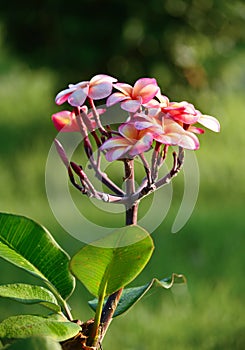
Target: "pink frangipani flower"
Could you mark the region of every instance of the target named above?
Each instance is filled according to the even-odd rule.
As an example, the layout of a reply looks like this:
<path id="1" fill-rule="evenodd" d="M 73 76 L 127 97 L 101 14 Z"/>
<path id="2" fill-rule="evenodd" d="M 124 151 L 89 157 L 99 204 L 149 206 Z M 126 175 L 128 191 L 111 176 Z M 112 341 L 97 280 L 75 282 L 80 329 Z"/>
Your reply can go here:
<path id="1" fill-rule="evenodd" d="M 64 132 L 78 132 L 80 131 L 80 127 L 77 122 L 75 111 L 75 110 L 71 111 L 65 110 L 59 112 L 52 115 L 52 120 L 56 129 L 59 131 Z M 83 106 L 79 109 L 81 110 L 81 118 L 86 117 L 88 121 L 88 122 L 85 121 L 86 126 L 90 132 L 96 129 L 96 123 L 94 119 L 93 118 L 93 114 L 92 112 L 88 113 L 88 109 L 87 106 Z M 106 109 L 97 109 L 98 114 L 100 115 L 104 113 Z M 83 112 L 86 116 L 84 117 Z"/>
<path id="2" fill-rule="evenodd" d="M 195 150 L 199 148 L 199 142 L 197 137 L 192 132 L 184 130 L 183 127 L 176 122 L 172 119 L 161 113 L 156 117 L 151 117 L 142 113 L 135 116 L 135 125 L 136 129 L 140 130 L 144 130 L 152 133 L 153 139 L 163 144 L 168 145 L 177 145 L 186 149 Z"/>
<path id="3" fill-rule="evenodd" d="M 121 135 L 113 137 L 104 142 L 104 144 L 99 148 L 102 150 L 106 150 L 106 159 L 109 161 L 113 161 L 118 159 L 129 158 L 133 158 L 138 155 L 148 150 L 151 146 L 153 139 L 153 137 L 151 133 L 144 130 L 140 130 L 136 129 L 133 123 L 124 123 L 126 124 L 121 124 L 118 130 Z"/>
<path id="4" fill-rule="evenodd" d="M 184 125 L 186 129 L 198 133 L 203 133 L 205 130 L 191 126 L 192 124 L 199 123 L 211 130 L 215 132 L 220 132 L 220 125 L 217 119 L 213 117 L 208 115 L 204 115 L 191 104 L 185 101 L 180 102 L 171 102 L 165 107 L 160 109 L 168 116 L 182 125 Z"/>
<path id="5" fill-rule="evenodd" d="M 121 102 L 121 108 L 129 112 L 134 113 L 139 110 L 140 106 L 145 104 L 152 100 L 159 90 L 156 80 L 153 78 L 141 78 L 135 82 L 133 88 L 131 85 L 123 83 L 117 83 L 112 86 L 121 92 L 116 92 L 109 96 L 107 100 L 107 106 L 109 107 L 118 103 Z"/>
<path id="6" fill-rule="evenodd" d="M 77 123 L 76 118 L 74 111 L 73 111 L 63 110 L 65 111 L 61 111 L 52 115 L 52 120 L 55 127 L 58 131 L 67 132 L 72 132 L 79 131 L 79 127 Z"/>
<path id="7" fill-rule="evenodd" d="M 90 81 L 86 81 L 80 82 L 76 84 L 69 84 L 69 88 L 62 91 L 56 96 L 55 100 L 58 105 L 60 105 L 67 101 L 71 106 L 78 107 L 83 105 L 87 97 L 92 98 L 90 99 L 97 100 L 102 99 L 107 97 L 111 94 L 112 88 L 112 84 L 118 80 L 114 78 L 104 74 L 100 74 L 93 77 Z"/>

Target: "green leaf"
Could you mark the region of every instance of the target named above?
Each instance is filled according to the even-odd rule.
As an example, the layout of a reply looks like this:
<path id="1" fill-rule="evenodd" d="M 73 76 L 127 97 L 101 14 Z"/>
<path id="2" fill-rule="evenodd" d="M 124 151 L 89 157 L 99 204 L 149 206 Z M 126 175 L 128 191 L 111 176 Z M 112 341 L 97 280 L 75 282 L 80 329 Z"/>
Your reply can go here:
<path id="1" fill-rule="evenodd" d="M 77 324 L 69 321 L 65 322 L 60 322 L 52 318 L 30 315 L 21 315 L 17 316 L 12 316 L 6 319 L 0 323 L 0 338 L 5 340 L 9 340 L 29 337 L 34 336 L 44 336 L 51 337 L 57 341 L 63 341 L 70 338 L 74 337 L 82 329 Z"/>
<path id="2" fill-rule="evenodd" d="M 62 348 L 60 344 L 56 341 L 51 338 L 47 337 L 33 336 L 35 337 L 26 338 L 22 339 L 4 347 L 3 349 L 14 350 L 18 350 L 22 349 L 27 350 L 41 350 L 39 349 L 46 350 L 62 350 Z"/>
<path id="3" fill-rule="evenodd" d="M 63 299 L 67 299 L 74 289 L 75 282 L 73 277 L 70 273 L 68 268 L 69 262 L 69 257 L 60 247 L 46 229 L 30 219 L 22 216 L 4 213 L 0 213 L 0 256 L 4 259 L 38 277 L 45 281 L 50 286 L 52 290 L 55 288 Z"/>
<path id="4" fill-rule="evenodd" d="M 155 277 L 152 281 L 145 285 L 137 287 L 128 288 L 123 290 L 122 295 L 120 299 L 116 310 L 113 317 L 119 316 L 120 315 L 128 310 L 132 307 L 150 291 L 160 287 L 165 289 L 169 289 L 176 283 L 186 283 L 186 279 L 183 275 L 174 274 L 173 273 L 171 277 L 160 280 L 156 279 Z M 95 311 L 99 300 L 95 299 L 88 302 L 90 306 Z M 105 302 L 106 304 L 106 299 Z"/>
<path id="5" fill-rule="evenodd" d="M 149 234 L 142 228 L 136 225 L 132 225 L 118 229 L 111 234 L 102 239 L 84 247 L 71 259 L 70 266 L 72 272 L 86 287 L 94 296 L 109 295 L 123 287 L 133 280 L 142 270 L 150 258 L 154 249 L 153 242 Z"/>
<path id="6" fill-rule="evenodd" d="M 40 304 L 50 309 L 55 312 L 60 312 L 61 310 L 60 306 L 59 306 L 55 297 L 50 291 L 43 287 L 35 285 L 17 283 L 15 284 L 0 285 L 0 297 L 4 297 L 26 304 Z"/>

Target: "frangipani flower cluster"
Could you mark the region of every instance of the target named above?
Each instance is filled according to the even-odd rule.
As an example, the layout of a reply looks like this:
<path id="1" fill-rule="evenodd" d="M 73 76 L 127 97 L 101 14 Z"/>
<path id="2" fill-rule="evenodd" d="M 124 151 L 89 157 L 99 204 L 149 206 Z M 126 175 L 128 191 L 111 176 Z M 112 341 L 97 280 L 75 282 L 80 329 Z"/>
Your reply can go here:
<path id="1" fill-rule="evenodd" d="M 71 112 L 66 110 L 57 113 L 52 116 L 53 123 L 58 130 L 64 132 L 80 131 L 85 128 L 90 132 L 99 129 L 103 134 L 101 140 L 96 144 L 100 146 L 100 150 L 105 151 L 106 157 L 108 161 L 112 161 L 127 158 L 131 159 L 147 151 L 156 144 L 161 144 L 166 146 L 175 145 L 186 149 L 195 150 L 199 149 L 199 141 L 196 135 L 204 133 L 204 130 L 196 126 L 197 123 L 201 124 L 212 131 L 219 132 L 220 126 L 217 119 L 208 115 L 204 115 L 191 104 L 185 101 L 179 102 L 171 102 L 166 96 L 162 94 L 156 80 L 152 78 L 142 78 L 137 80 L 133 86 L 125 83 L 118 83 L 116 78 L 106 75 L 101 74 L 95 76 L 89 81 L 85 81 L 75 84 L 70 84 L 68 89 L 61 91 L 56 97 L 56 103 L 59 105 L 67 101 L 74 108 Z M 108 108 L 116 104 L 120 104 L 121 108 L 129 113 L 129 117 L 118 129 L 115 136 L 110 132 L 106 132 L 100 121 L 100 115 L 104 113 L 105 109 L 96 109 L 94 102 L 101 99 L 106 100 L 106 105 Z M 92 112 L 88 113 L 88 106 L 92 108 Z"/>
<path id="2" fill-rule="evenodd" d="M 190 103 L 185 101 L 179 102 L 170 101 L 168 97 L 164 95 L 154 78 L 140 78 L 132 86 L 126 83 L 117 82 L 116 78 L 103 74 L 95 75 L 90 81 L 83 81 L 76 84 L 70 84 L 68 88 L 58 93 L 55 100 L 58 105 L 68 102 L 72 106 L 72 110 L 64 110 L 52 115 L 52 120 L 57 130 L 61 132 L 79 132 L 82 136 L 83 148 L 87 158 L 88 168 L 94 172 L 91 179 L 83 166 L 68 159 L 66 152 L 58 138 L 54 142 L 58 153 L 67 170 L 71 184 L 84 195 L 108 203 L 119 204 L 125 206 L 125 226 L 137 225 L 138 210 L 141 199 L 169 183 L 180 171 L 184 163 L 184 149 L 195 150 L 199 149 L 199 140 L 197 135 L 205 133 L 203 129 L 195 124 L 200 124 L 215 132 L 219 132 L 220 128 L 218 120 L 211 116 L 203 114 Z M 118 304 L 124 285 L 111 290 L 111 294 L 103 307 L 104 297 L 109 293 L 107 289 L 98 292 L 98 304 L 93 321 L 85 324 L 86 336 L 86 349 L 97 349 L 101 342 Z M 112 177 L 101 169 L 101 159 L 104 155 L 109 162 L 121 160 L 124 168 L 121 186 L 114 182 Z M 115 131 L 111 128 L 115 123 L 111 117 L 112 125 L 107 125 L 103 120 L 105 111 L 113 105 L 119 105 L 122 111 L 126 111 L 127 115 Z M 163 174 L 160 170 L 170 152 L 170 146 L 176 146 L 172 152 L 172 167 Z M 140 240 L 143 244 L 144 251 L 150 251 L 145 245 L 146 230 L 143 239 L 135 231 L 132 234 L 133 242 Z M 143 171 L 136 178 L 135 156 L 140 160 Z M 116 233 L 111 242 L 115 241 L 116 246 L 121 249 L 121 232 L 119 237 Z M 131 231 L 127 231 L 127 238 L 123 244 L 132 246 L 130 240 Z M 95 177 L 104 185 L 97 188 L 97 182 L 92 181 Z M 137 254 L 137 260 L 142 260 L 142 254 Z M 119 266 L 123 262 L 120 256 Z M 147 151 L 149 157 L 144 156 Z M 87 333 L 90 328 L 92 333 Z M 103 108 L 99 107 L 103 103 Z"/>

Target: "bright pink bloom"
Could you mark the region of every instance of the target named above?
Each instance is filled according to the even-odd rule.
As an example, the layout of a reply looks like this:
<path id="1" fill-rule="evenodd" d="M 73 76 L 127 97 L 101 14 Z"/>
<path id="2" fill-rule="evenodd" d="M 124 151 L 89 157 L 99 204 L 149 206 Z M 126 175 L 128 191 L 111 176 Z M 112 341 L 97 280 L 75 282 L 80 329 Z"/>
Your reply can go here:
<path id="1" fill-rule="evenodd" d="M 90 81 L 86 81 L 80 82 L 76 84 L 69 84 L 69 88 L 62 91 L 56 96 L 55 100 L 58 105 L 60 105 L 67 101 L 71 105 L 75 107 L 82 106 L 86 99 L 88 97 L 94 100 L 102 99 L 110 95 L 112 88 L 112 84 L 118 80 L 107 75 L 100 74 L 93 77 Z"/>
<path id="2" fill-rule="evenodd" d="M 170 102 L 168 106 L 161 108 L 161 110 L 174 120 L 186 126 L 184 127 L 190 131 L 203 134 L 204 130 L 191 126 L 192 124 L 199 123 L 213 131 L 218 132 L 220 131 L 220 125 L 217 119 L 211 116 L 207 115 L 202 115 L 200 111 L 196 109 L 193 105 L 185 101 L 180 102 Z"/>
<path id="3" fill-rule="evenodd" d="M 134 119 L 135 121 L 135 127 L 139 130 L 144 130 L 152 133 L 154 139 L 159 142 L 166 145 L 177 145 L 184 148 L 188 149 L 195 150 L 199 148 L 199 143 L 198 139 L 192 132 L 184 130 L 181 125 L 180 125 L 172 119 L 164 115 L 164 113 L 159 113 L 158 117 L 153 117 L 143 114 L 145 113 L 141 113 L 136 115 Z"/>
<path id="4" fill-rule="evenodd" d="M 149 78 L 141 78 L 135 82 L 133 88 L 131 85 L 123 83 L 117 83 L 112 86 L 121 92 L 116 92 L 111 95 L 107 100 L 107 106 L 109 107 L 117 103 L 121 102 L 121 108 L 129 112 L 135 113 L 140 107 L 140 106 L 145 104 L 152 100 L 154 96 L 159 92 L 159 88 L 155 79 Z"/>
<path id="5" fill-rule="evenodd" d="M 64 110 L 65 111 L 61 111 L 52 115 L 52 120 L 56 129 L 59 131 L 66 132 L 79 131 L 79 127 L 77 124 L 75 113 L 70 111 Z"/>
<path id="6" fill-rule="evenodd" d="M 107 150 L 106 155 L 106 159 L 109 161 L 113 161 L 119 159 L 127 158 L 131 158 L 144 152 L 148 150 L 151 146 L 153 139 L 152 134 L 143 130 L 137 130 L 133 123 L 127 123 L 120 125 L 119 129 L 120 136 L 116 136 L 111 138 L 104 142 L 104 144 L 99 148 L 102 150 Z"/>
<path id="7" fill-rule="evenodd" d="M 52 120 L 56 129 L 59 131 L 66 132 L 78 132 L 80 131 L 80 127 L 77 123 L 76 116 L 74 111 L 70 111 L 64 110 L 66 111 L 61 111 L 52 115 Z M 96 129 L 96 123 L 94 119 L 93 121 L 93 114 L 92 112 L 88 113 L 88 109 L 87 106 L 82 106 L 81 109 L 81 117 L 83 117 L 82 111 L 86 114 L 89 121 L 89 123 L 85 123 L 87 127 L 90 132 L 95 129 Z M 103 114 L 105 111 L 105 109 L 97 109 L 98 114 Z"/>
<path id="8" fill-rule="evenodd" d="M 170 102 L 169 105 L 163 108 L 162 109 L 163 112 L 176 121 L 186 124 L 193 124 L 197 122 L 199 117 L 201 114 L 193 105 L 185 101 L 181 101 L 183 102 Z"/>

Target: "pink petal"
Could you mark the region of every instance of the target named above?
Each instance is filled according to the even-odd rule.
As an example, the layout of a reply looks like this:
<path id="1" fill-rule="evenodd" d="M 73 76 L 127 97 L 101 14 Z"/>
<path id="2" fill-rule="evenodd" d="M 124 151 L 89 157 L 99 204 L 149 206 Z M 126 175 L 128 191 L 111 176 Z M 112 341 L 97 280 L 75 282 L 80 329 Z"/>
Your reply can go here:
<path id="1" fill-rule="evenodd" d="M 171 133 L 168 134 L 154 135 L 154 139 L 159 142 L 164 144 L 171 145 L 177 145 L 187 149 L 194 150 L 195 150 L 199 148 L 199 142 L 197 138 L 194 134 L 188 133 L 186 132 L 185 134 Z"/>
<path id="2" fill-rule="evenodd" d="M 117 137 L 113 137 L 104 142 L 100 148 L 102 150 L 107 150 L 111 148 L 122 147 L 128 147 L 129 145 L 129 144 L 128 140 L 123 137 L 119 136 L 115 136 Z"/>
<path id="3" fill-rule="evenodd" d="M 153 85 L 157 87 L 158 87 L 156 80 L 153 78 L 142 78 L 138 79 L 135 83 L 133 88 L 135 91 L 139 91 L 145 87 L 149 85 Z M 158 89 L 159 91 L 159 88 Z"/>
<path id="4" fill-rule="evenodd" d="M 142 103 L 146 103 L 150 101 L 157 93 L 159 90 L 159 88 L 155 79 L 147 78 L 142 78 L 138 80 L 137 80 L 133 88 L 133 98 L 138 98 L 136 97 L 141 96 L 142 98 Z"/>
<path id="5" fill-rule="evenodd" d="M 56 104 L 60 105 L 67 101 L 68 97 L 72 94 L 72 92 L 76 90 L 76 88 L 72 89 L 68 88 L 70 89 L 66 89 L 57 94 L 56 98 L 55 99 Z"/>
<path id="6" fill-rule="evenodd" d="M 169 100 L 167 96 L 161 94 L 161 93 L 157 93 L 156 97 L 159 99 L 161 106 L 162 107 L 167 107 L 169 104 Z M 160 90 L 158 91 L 160 92 Z"/>
<path id="7" fill-rule="evenodd" d="M 99 75 L 95 75 L 92 79 L 91 77 L 90 84 L 94 85 L 92 84 L 99 84 L 105 82 L 112 83 L 117 82 L 117 79 L 113 77 L 103 74 L 97 74 Z"/>
<path id="8" fill-rule="evenodd" d="M 133 146 L 129 152 L 129 155 L 134 156 L 135 156 L 144 152 L 150 149 L 151 146 L 153 141 L 153 135 L 147 133 Z"/>
<path id="9" fill-rule="evenodd" d="M 207 115 L 201 115 L 198 120 L 198 124 L 199 123 L 211 130 L 215 132 L 219 132 L 220 130 L 220 125 L 219 121 L 215 118 L 211 116 Z"/>
<path id="10" fill-rule="evenodd" d="M 194 126 L 189 126 L 188 129 L 188 131 L 193 132 L 197 134 L 203 134 L 204 132 L 204 130 L 200 128 L 198 128 Z"/>
<path id="11" fill-rule="evenodd" d="M 112 161 L 119 159 L 123 157 L 123 155 L 125 155 L 130 148 L 130 146 L 128 147 L 120 147 L 110 150 L 106 153 L 106 159 L 111 162 Z"/>
<path id="12" fill-rule="evenodd" d="M 114 87 L 115 88 L 120 91 L 125 95 L 127 96 L 131 96 L 133 89 L 131 85 L 124 83 L 117 83 L 113 85 Z"/>
<path id="13" fill-rule="evenodd" d="M 176 133 L 181 134 L 185 132 L 185 130 L 176 122 L 170 118 L 164 118 L 163 123 L 164 133 Z"/>
<path id="14" fill-rule="evenodd" d="M 189 149 L 194 150 L 199 148 L 199 142 L 197 136 L 192 133 L 184 130 L 178 123 L 171 119 L 165 117 L 163 125 L 162 133 L 157 134 L 154 134 L 154 139 L 162 143 L 170 145 L 176 145 Z"/>
<path id="15" fill-rule="evenodd" d="M 142 113 L 138 113 L 134 119 L 135 128 L 139 130 L 143 130 L 147 128 L 151 129 L 151 131 L 155 131 L 161 133 L 163 132 L 162 121 L 162 119 L 157 118 L 150 115 L 145 115 Z"/>
<path id="16" fill-rule="evenodd" d="M 140 108 L 141 104 L 140 100 L 126 100 L 121 103 L 121 107 L 122 109 L 132 113 L 134 113 Z"/>
<path id="17" fill-rule="evenodd" d="M 128 97 L 123 94 L 124 93 L 117 92 L 115 93 L 114 93 L 108 98 L 106 103 L 107 107 L 109 107 L 118 103 L 128 98 Z"/>
<path id="18" fill-rule="evenodd" d="M 146 109 L 147 107 L 148 112 L 148 116 L 154 117 L 155 116 L 161 111 L 161 104 L 157 101 L 153 99 L 152 98 L 149 102 L 145 103 L 143 103 L 143 105 Z"/>
<path id="19" fill-rule="evenodd" d="M 106 75 L 97 75 L 91 79 L 90 84 L 89 93 L 89 97 L 96 100 L 105 98 L 106 97 L 110 95 L 112 90 L 112 83 L 117 81 L 118 80 L 114 78 Z"/>
<path id="20" fill-rule="evenodd" d="M 165 111 L 186 111 L 189 106 L 189 112 L 192 112 L 192 114 L 195 114 L 195 109 L 193 105 L 185 101 L 180 101 L 182 102 L 170 102 L 168 106 L 166 108 L 165 106 Z"/>
<path id="21" fill-rule="evenodd" d="M 73 106 L 76 107 L 82 106 L 86 99 L 88 94 L 89 88 L 89 86 L 85 86 L 84 88 L 79 88 L 71 94 L 68 98 L 68 103 Z"/>
<path id="22" fill-rule="evenodd" d="M 77 90 L 79 88 L 83 88 L 89 85 L 89 81 L 84 81 L 74 84 L 70 84 L 68 85 L 70 89 L 75 90 Z"/>
<path id="23" fill-rule="evenodd" d="M 66 132 L 79 131 L 79 127 L 78 127 L 74 113 L 69 111 L 62 111 L 52 115 L 52 120 L 56 129 L 59 131 Z"/>
<path id="24" fill-rule="evenodd" d="M 135 128 L 138 130 L 143 130 L 151 127 L 154 125 L 150 122 L 146 121 L 138 121 L 133 124 L 135 124 Z"/>
<path id="25" fill-rule="evenodd" d="M 199 118 L 199 116 L 190 114 L 183 113 L 179 113 L 173 114 L 174 113 L 169 113 L 170 117 L 172 117 L 174 120 L 179 121 L 186 124 L 193 124 L 197 122 Z"/>
<path id="26" fill-rule="evenodd" d="M 199 147 L 199 141 L 197 137 L 193 133 L 189 132 L 185 132 L 185 134 L 181 135 L 181 136 L 178 142 L 178 145 L 184 148 L 192 150 L 197 150 Z"/>
<path id="27" fill-rule="evenodd" d="M 160 107 L 158 108 L 149 108 L 148 111 L 148 115 L 151 117 L 155 117 L 160 113 L 161 109 Z"/>
<path id="28" fill-rule="evenodd" d="M 159 88 L 153 85 L 149 85 L 145 87 L 141 90 L 140 95 L 142 98 L 142 103 L 146 103 L 150 101 L 156 94 Z"/>
<path id="29" fill-rule="evenodd" d="M 137 129 L 135 128 L 134 123 L 123 123 L 125 124 L 121 124 L 118 129 L 121 135 L 127 139 L 132 143 L 133 140 L 137 140 L 138 138 L 139 133 Z"/>
<path id="30" fill-rule="evenodd" d="M 179 139 L 179 135 L 177 134 L 153 134 L 154 140 L 155 140 L 163 144 L 170 145 L 177 145 L 178 139 Z"/>
<path id="31" fill-rule="evenodd" d="M 156 101 L 158 100 L 152 99 L 148 102 L 146 103 L 144 103 L 144 107 L 149 108 L 159 108 L 160 106 L 160 102 Z"/>

